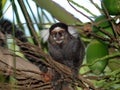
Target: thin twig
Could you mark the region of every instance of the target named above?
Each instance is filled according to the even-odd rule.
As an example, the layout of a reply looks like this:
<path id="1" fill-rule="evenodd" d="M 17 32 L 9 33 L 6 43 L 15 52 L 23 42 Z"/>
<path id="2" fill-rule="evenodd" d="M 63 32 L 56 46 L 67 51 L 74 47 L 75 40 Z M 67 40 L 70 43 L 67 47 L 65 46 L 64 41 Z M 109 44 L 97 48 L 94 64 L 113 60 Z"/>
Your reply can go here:
<path id="1" fill-rule="evenodd" d="M 82 12 L 76 9 L 69 1 L 70 0 L 67 0 L 70 6 L 78 12 L 87 18 L 92 22 L 94 21 Z"/>
<path id="2" fill-rule="evenodd" d="M 33 38 L 35 44 L 39 46 L 40 48 L 41 46 L 40 41 L 36 32 L 35 31 L 34 27 L 32 23 L 32 20 L 31 20 L 27 10 L 26 9 L 25 5 L 23 1 L 24 0 L 18 0 L 19 4 L 20 4 L 21 8 L 24 13 L 23 13 L 28 24 L 28 28 L 29 27 L 31 31 L 31 35 L 35 38 Z"/>
<path id="3" fill-rule="evenodd" d="M 103 10 L 97 5 L 99 4 L 97 4 L 93 2 L 95 1 L 91 0 L 90 1 L 102 14 L 103 12 Z"/>

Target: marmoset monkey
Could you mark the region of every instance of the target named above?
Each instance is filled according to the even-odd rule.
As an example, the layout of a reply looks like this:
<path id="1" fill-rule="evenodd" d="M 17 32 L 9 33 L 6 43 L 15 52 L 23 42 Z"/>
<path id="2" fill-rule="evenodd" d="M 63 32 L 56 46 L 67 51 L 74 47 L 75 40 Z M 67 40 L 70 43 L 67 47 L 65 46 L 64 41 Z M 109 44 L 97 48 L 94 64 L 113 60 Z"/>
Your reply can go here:
<path id="1" fill-rule="evenodd" d="M 83 43 L 80 38 L 79 34 L 76 30 L 72 29 L 69 28 L 68 25 L 67 25 L 63 23 L 56 23 L 52 25 L 49 29 L 49 30 L 42 34 L 43 40 L 48 42 L 48 50 L 50 55 L 53 59 L 54 60 L 67 66 L 72 70 L 74 75 L 77 76 L 81 65 L 82 64 L 85 52 L 84 46 Z M 57 75 L 55 76 L 56 80 L 58 79 L 59 75 L 57 77 Z M 62 89 L 58 89 L 58 87 L 54 90 L 60 90 Z M 46 32 L 46 36 L 45 34 Z"/>

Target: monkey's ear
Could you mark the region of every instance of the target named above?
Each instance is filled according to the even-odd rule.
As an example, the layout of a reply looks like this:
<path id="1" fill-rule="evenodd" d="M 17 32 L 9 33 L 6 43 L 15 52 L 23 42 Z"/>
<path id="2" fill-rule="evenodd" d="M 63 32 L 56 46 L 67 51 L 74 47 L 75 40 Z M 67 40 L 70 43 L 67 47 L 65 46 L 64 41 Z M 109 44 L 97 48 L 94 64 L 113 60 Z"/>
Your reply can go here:
<path id="1" fill-rule="evenodd" d="M 69 26 L 68 29 L 68 31 L 73 37 L 78 38 L 79 37 L 79 33 L 78 33 L 76 28 L 71 26 Z"/>
<path id="2" fill-rule="evenodd" d="M 44 29 L 46 30 L 42 30 L 41 33 L 41 37 L 44 43 L 47 42 L 48 39 L 50 34 L 49 31 L 49 29 Z"/>

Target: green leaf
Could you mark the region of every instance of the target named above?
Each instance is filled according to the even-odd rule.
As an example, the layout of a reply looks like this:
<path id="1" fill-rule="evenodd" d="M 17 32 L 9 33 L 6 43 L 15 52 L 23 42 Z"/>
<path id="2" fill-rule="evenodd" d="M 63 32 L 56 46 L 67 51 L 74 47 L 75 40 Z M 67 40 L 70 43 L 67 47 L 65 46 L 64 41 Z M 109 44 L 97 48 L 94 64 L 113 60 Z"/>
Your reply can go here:
<path id="1" fill-rule="evenodd" d="M 68 24 L 76 24 L 77 22 L 77 24 L 82 22 L 76 18 L 71 14 L 63 8 L 56 3 L 51 0 L 34 0 L 36 3 L 37 4 L 42 8 L 46 10 L 50 13 L 51 13 L 52 17 L 53 16 L 60 21 Z"/>

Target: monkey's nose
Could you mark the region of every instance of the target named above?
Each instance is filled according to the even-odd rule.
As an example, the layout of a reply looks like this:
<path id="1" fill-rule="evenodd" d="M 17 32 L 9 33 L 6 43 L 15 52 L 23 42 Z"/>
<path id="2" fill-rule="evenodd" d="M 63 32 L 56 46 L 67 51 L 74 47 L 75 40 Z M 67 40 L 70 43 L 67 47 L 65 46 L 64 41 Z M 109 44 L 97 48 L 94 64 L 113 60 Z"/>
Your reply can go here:
<path id="1" fill-rule="evenodd" d="M 57 40 L 58 38 L 59 40 L 61 36 L 58 32 L 56 35 Z"/>

